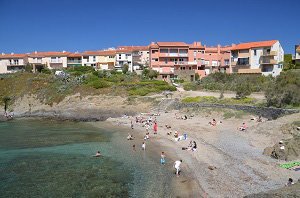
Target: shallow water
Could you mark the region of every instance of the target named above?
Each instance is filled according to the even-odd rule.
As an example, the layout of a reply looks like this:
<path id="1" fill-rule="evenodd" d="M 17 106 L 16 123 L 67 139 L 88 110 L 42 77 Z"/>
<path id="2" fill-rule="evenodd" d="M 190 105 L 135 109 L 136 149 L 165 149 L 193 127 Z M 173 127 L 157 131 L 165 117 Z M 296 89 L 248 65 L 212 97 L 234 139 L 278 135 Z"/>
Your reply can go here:
<path id="1" fill-rule="evenodd" d="M 149 151 L 141 151 L 138 144 L 135 152 L 132 149 L 132 144 L 124 140 L 127 133 L 111 126 L 103 125 L 103 127 L 97 128 L 87 123 L 69 122 L 64 122 L 49 120 L 36 120 L 26 119 L 22 120 L 16 120 L 9 122 L 0 122 L 0 197 L 173 197 L 171 187 L 172 171 L 166 166 L 159 165 L 159 154 Z M 92 157 L 98 149 L 104 155 L 99 158 Z"/>

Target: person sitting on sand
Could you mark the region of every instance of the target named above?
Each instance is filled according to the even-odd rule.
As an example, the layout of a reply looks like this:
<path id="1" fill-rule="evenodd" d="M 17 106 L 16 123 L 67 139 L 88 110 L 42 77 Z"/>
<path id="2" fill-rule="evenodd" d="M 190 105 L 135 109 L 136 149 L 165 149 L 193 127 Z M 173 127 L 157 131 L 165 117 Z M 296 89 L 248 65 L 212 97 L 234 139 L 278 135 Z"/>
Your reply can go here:
<path id="1" fill-rule="evenodd" d="M 168 129 L 172 128 L 171 127 L 171 126 L 167 124 L 164 126 Z"/>
<path id="2" fill-rule="evenodd" d="M 242 125 L 242 127 L 241 125 L 238 129 L 241 131 L 245 131 L 247 128 L 246 123 L 245 125 L 245 121 Z"/>
<path id="3" fill-rule="evenodd" d="M 166 157 L 163 151 L 161 154 L 161 160 L 160 161 L 163 166 L 165 163 L 165 157 Z"/>
<path id="4" fill-rule="evenodd" d="M 167 131 L 167 135 L 171 135 L 172 133 L 172 131 L 168 132 Z"/>
<path id="5" fill-rule="evenodd" d="M 257 120 L 257 122 L 262 122 L 262 117 L 260 115 Z"/>
<path id="6" fill-rule="evenodd" d="M 291 178 L 289 178 L 287 184 L 286 182 L 286 186 L 290 186 L 294 184 L 293 179 Z"/>
<path id="7" fill-rule="evenodd" d="M 92 157 L 100 157 L 101 155 L 100 151 L 96 151 L 98 152 Z"/>
<path id="8" fill-rule="evenodd" d="M 174 136 L 176 138 L 178 138 L 179 135 L 177 131 L 175 131 Z"/>
<path id="9" fill-rule="evenodd" d="M 134 138 L 130 133 L 129 135 L 128 133 L 127 140 L 133 140 Z"/>
<path id="10" fill-rule="evenodd" d="M 197 145 L 195 141 L 193 141 L 192 146 L 192 150 L 191 148 L 192 151 L 196 151 L 197 147 Z"/>
<path id="11" fill-rule="evenodd" d="M 216 126 L 217 123 L 215 119 L 213 119 L 210 123 L 209 121 L 209 125 L 214 126 Z"/>

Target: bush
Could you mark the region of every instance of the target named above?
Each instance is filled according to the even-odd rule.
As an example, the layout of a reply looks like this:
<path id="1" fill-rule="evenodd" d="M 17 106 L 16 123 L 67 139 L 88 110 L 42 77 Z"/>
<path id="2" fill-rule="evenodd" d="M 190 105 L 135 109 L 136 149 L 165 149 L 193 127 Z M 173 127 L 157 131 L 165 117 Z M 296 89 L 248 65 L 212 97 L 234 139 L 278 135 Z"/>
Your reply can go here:
<path id="1" fill-rule="evenodd" d="M 269 106 L 282 107 L 288 106 L 292 106 L 296 107 L 300 105 L 300 70 L 289 70 L 285 72 L 283 72 L 276 78 L 274 82 L 270 83 L 269 88 L 265 91 L 265 96 L 267 100 L 267 105 Z"/>
<path id="2" fill-rule="evenodd" d="M 111 85 L 106 81 L 102 80 L 98 79 L 99 80 L 95 80 L 88 83 L 88 85 L 96 89 L 109 87 Z"/>
<path id="3" fill-rule="evenodd" d="M 41 71 L 41 73 L 47 74 L 51 74 L 53 72 L 51 70 L 47 68 L 43 68 Z"/>
<path id="4" fill-rule="evenodd" d="M 236 86 L 236 97 L 239 98 L 245 98 L 251 94 L 252 92 L 250 83 L 249 83 L 246 81 L 245 81 L 241 83 Z"/>

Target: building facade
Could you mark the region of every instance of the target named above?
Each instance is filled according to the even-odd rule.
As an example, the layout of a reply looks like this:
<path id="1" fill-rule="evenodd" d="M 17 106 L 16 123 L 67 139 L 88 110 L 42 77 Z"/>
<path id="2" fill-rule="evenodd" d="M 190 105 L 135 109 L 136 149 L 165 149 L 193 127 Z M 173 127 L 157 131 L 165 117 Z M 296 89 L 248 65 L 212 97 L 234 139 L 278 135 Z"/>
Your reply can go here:
<path id="1" fill-rule="evenodd" d="M 22 71 L 25 70 L 25 67 L 28 61 L 27 56 L 26 54 L 16 54 L 10 53 L 12 54 L 1 54 L 0 57 L 0 73 L 13 73 L 18 71 Z"/>
<path id="2" fill-rule="evenodd" d="M 113 70 L 115 66 L 116 55 L 116 51 L 114 50 L 107 50 L 103 51 L 100 51 L 99 54 L 99 62 L 97 64 L 97 69 L 102 70 Z"/>
<path id="3" fill-rule="evenodd" d="M 28 54 L 28 63 L 32 64 L 34 68 L 34 70 L 42 68 L 54 69 L 58 69 L 67 68 L 67 58 L 69 54 L 72 54 L 69 52 L 63 51 L 61 52 L 35 52 Z"/>
<path id="4" fill-rule="evenodd" d="M 283 68 L 282 63 L 284 59 L 284 52 L 278 40 L 271 40 L 267 41 L 244 43 L 238 44 L 232 46 L 231 53 L 231 64 L 233 73 L 248 74 L 255 74 L 270 75 L 275 76 L 279 75 Z"/>
<path id="5" fill-rule="evenodd" d="M 293 61 L 295 65 L 300 65 L 300 45 L 295 45 L 295 55 L 293 57 Z"/>

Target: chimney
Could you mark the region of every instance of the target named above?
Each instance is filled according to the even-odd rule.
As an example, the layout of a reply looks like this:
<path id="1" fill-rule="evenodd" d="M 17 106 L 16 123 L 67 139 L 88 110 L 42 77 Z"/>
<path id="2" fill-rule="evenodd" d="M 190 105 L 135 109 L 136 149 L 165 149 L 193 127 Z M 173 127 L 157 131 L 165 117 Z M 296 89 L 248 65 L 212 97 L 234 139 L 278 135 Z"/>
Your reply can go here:
<path id="1" fill-rule="evenodd" d="M 33 52 L 36 54 L 37 54 L 37 51 Z"/>
<path id="2" fill-rule="evenodd" d="M 13 51 L 12 53 L 11 51 L 11 55 L 14 55 Z"/>
<path id="3" fill-rule="evenodd" d="M 65 53 L 67 51 L 64 50 L 61 52 Z"/>
<path id="4" fill-rule="evenodd" d="M 197 42 L 197 46 L 201 46 L 201 42 Z"/>
<path id="5" fill-rule="evenodd" d="M 218 50 L 218 54 L 220 54 L 220 44 L 218 44 L 217 49 Z"/>
<path id="6" fill-rule="evenodd" d="M 6 54 L 2 52 L 2 55 L 4 55 Z"/>
<path id="7" fill-rule="evenodd" d="M 156 42 L 151 42 L 151 45 L 154 45 L 155 43 Z"/>

